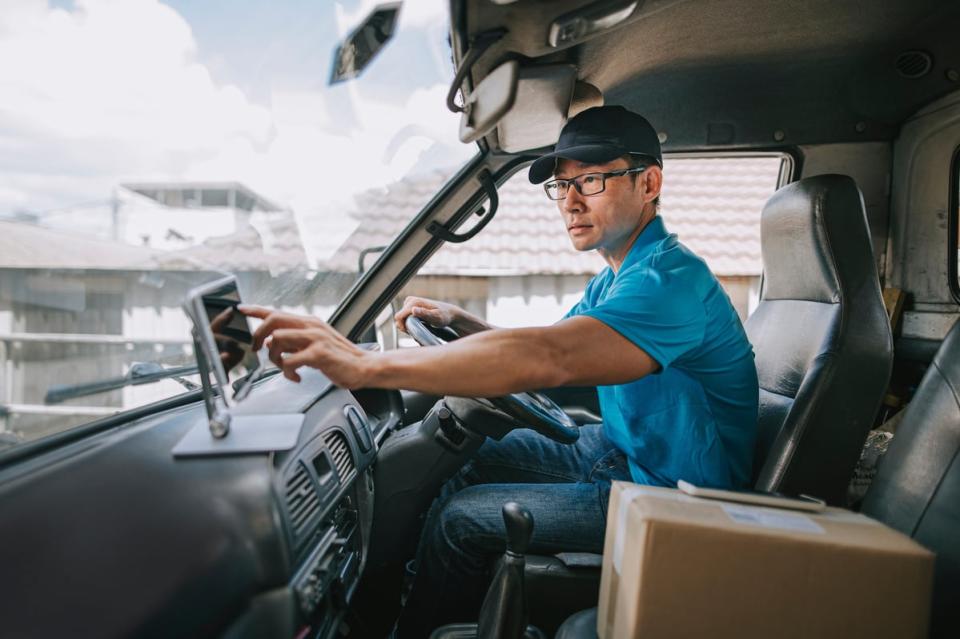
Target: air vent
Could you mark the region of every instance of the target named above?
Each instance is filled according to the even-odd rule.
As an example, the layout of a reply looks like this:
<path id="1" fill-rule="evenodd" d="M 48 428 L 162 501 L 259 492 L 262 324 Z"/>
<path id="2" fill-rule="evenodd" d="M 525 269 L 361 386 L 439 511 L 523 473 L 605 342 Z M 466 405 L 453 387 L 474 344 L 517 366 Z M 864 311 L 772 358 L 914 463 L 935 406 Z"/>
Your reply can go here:
<path id="1" fill-rule="evenodd" d="M 350 450 L 349 445 L 343 433 L 338 430 L 331 430 L 324 436 L 324 440 L 330 453 L 339 476 L 342 483 L 346 483 L 352 479 L 355 472 L 355 465 Z"/>
<path id="2" fill-rule="evenodd" d="M 925 51 L 917 50 L 909 50 L 901 53 L 897 58 L 895 64 L 897 71 L 903 77 L 910 79 L 914 79 L 922 77 L 928 74 L 932 70 L 933 62 L 931 55 Z"/>
<path id="3" fill-rule="evenodd" d="M 286 482 L 286 503 L 295 537 L 299 537 L 312 518 L 319 510 L 320 502 L 314 483 L 304 463 L 298 463 L 294 473 Z"/>

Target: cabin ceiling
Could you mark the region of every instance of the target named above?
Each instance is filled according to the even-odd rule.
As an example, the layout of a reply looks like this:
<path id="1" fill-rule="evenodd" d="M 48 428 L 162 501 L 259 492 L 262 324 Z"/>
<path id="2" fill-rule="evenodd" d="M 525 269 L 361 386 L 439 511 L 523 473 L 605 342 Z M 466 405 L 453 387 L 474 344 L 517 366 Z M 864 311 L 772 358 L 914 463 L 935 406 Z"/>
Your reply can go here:
<path id="1" fill-rule="evenodd" d="M 493 67 L 508 59 L 519 59 L 524 66 L 562 62 L 576 65 L 578 79 L 600 88 L 606 104 L 622 104 L 647 116 L 666 137 L 666 150 L 778 146 L 830 142 L 894 139 L 902 122 L 924 105 L 960 87 L 960 2 L 941 0 L 895 0 L 882 2 L 841 0 L 793 0 L 784 3 L 765 0 L 644 0 L 623 26 L 562 49 L 551 48 L 546 40 L 551 22 L 563 14 L 590 5 L 619 4 L 578 0 L 518 0 L 503 5 L 488 0 L 452 1 L 454 56 L 461 62 L 472 37 L 487 30 L 505 26 L 509 33 L 480 58 L 471 76 L 474 87 Z M 924 54 L 933 62 L 926 73 L 913 79 L 903 73 L 922 67 Z M 910 51 L 921 51 L 920 57 L 900 58 Z M 496 149 L 496 134 L 487 137 Z"/>

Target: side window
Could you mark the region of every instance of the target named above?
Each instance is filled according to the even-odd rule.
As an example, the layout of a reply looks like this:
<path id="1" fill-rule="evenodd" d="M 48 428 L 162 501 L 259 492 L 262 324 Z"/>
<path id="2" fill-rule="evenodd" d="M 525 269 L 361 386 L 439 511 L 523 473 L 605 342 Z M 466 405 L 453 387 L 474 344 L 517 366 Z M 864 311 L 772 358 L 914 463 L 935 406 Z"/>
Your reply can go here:
<path id="1" fill-rule="evenodd" d="M 787 156 L 773 156 L 692 158 L 669 158 L 665 160 L 663 194 L 661 200 L 661 214 L 669 231 L 677 234 L 681 242 L 704 259 L 727 293 L 743 322 L 752 313 L 758 301 L 762 268 L 760 237 L 760 218 L 764 204 L 776 190 L 791 161 Z"/>
<path id="2" fill-rule="evenodd" d="M 500 187 L 500 208 L 492 224 L 468 243 L 444 245 L 405 286 L 394 304 L 399 305 L 405 296 L 414 295 L 453 302 L 497 326 L 510 327 L 552 324 L 580 300 L 587 281 L 607 265 L 596 252 L 578 252 L 571 246 L 556 204 L 546 197 L 541 186 L 530 184 L 523 168 Z M 786 158 L 782 156 L 722 157 L 675 157 L 666 159 L 660 213 L 669 231 L 676 234 L 686 246 L 705 259 L 728 294 L 743 321 L 756 306 L 762 268 L 760 245 L 760 215 L 764 204 L 778 186 Z M 413 343 L 404 336 L 394 334 L 389 322 L 392 313 L 385 311 L 378 321 L 382 341 L 389 346 L 398 342 L 402 347 Z"/>
<path id="3" fill-rule="evenodd" d="M 497 326 L 510 327 L 552 324 L 561 318 L 580 298 L 586 283 L 606 265 L 596 252 L 578 252 L 571 245 L 555 203 L 547 198 L 541 185 L 530 185 L 525 167 L 499 187 L 500 206 L 493 222 L 478 236 L 466 243 L 444 245 L 406 286 L 402 293 L 451 301 Z"/>
<path id="4" fill-rule="evenodd" d="M 525 167 L 499 187 L 499 207 L 494 221 L 478 235 L 464 244 L 446 244 L 440 248 L 402 290 L 394 304 L 398 307 L 408 295 L 442 300 L 453 303 L 494 325 L 504 327 L 547 325 L 558 321 L 580 299 L 588 280 L 605 267 L 603 259 L 595 252 L 578 252 L 571 246 L 555 203 L 548 199 L 541 186 L 530 184 Z M 402 334 L 395 336 L 400 347 L 415 345 L 412 340 Z M 380 323 L 378 318 L 385 344 L 389 344 L 391 327 Z M 474 223 L 468 220 L 463 227 L 468 227 Z"/>

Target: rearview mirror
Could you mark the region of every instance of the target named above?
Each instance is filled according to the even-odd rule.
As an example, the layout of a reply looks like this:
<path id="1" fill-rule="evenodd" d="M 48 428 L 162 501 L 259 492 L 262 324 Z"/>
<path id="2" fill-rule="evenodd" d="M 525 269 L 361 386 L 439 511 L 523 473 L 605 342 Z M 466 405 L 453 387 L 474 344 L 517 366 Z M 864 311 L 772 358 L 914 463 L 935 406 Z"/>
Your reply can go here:
<path id="1" fill-rule="evenodd" d="M 329 82 L 330 85 L 357 77 L 394 35 L 402 2 L 390 2 L 376 6 L 363 22 L 338 46 L 333 59 L 333 65 Z"/>
<path id="2" fill-rule="evenodd" d="M 488 74 L 464 100 L 459 135 L 461 141 L 465 143 L 472 142 L 489 133 L 514 105 L 517 93 L 519 65 L 515 60 L 504 63 Z"/>

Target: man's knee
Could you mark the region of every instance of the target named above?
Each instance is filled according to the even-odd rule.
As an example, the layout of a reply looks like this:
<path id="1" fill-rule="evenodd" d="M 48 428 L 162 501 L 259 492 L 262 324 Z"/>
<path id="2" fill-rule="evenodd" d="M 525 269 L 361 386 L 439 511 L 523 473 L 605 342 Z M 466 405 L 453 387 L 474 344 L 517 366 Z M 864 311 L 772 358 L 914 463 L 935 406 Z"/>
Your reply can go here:
<path id="1" fill-rule="evenodd" d="M 470 486 L 450 496 L 441 506 L 436 526 L 434 542 L 441 544 L 450 551 L 477 557 L 490 553 L 495 553 L 502 544 L 502 516 L 500 512 L 502 505 L 484 496 L 484 486 Z"/>

